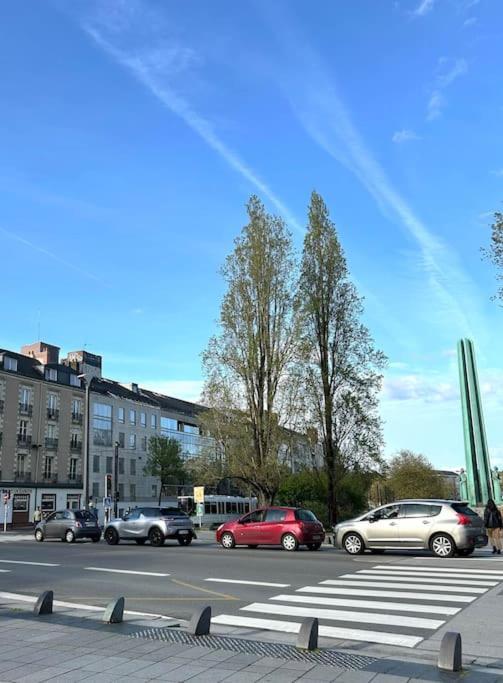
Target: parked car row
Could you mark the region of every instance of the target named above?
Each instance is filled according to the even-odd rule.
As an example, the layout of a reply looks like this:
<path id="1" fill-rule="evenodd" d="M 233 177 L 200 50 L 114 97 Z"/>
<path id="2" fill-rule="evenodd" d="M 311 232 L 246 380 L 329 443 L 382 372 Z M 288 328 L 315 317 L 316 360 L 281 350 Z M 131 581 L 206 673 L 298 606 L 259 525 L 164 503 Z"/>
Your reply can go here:
<path id="1" fill-rule="evenodd" d="M 468 556 L 477 548 L 485 546 L 488 540 L 482 519 L 465 502 L 445 500 L 404 500 L 380 507 L 334 527 L 333 544 L 351 555 L 357 555 L 368 550 L 373 553 L 402 549 L 429 551 L 441 559 L 455 555 Z M 161 547 L 166 540 L 175 540 L 182 546 L 188 546 L 196 536 L 192 521 L 184 511 L 176 507 L 138 507 L 123 516 L 108 523 L 103 530 L 92 512 L 85 510 L 64 510 L 55 512 L 37 524 L 34 537 L 40 542 L 46 539 L 60 539 L 70 543 L 78 539 L 90 538 L 94 542 L 98 542 L 102 534 L 109 545 L 116 545 L 122 540 L 133 540 L 140 546 L 148 541 L 152 546 Z M 237 546 L 256 548 L 260 546 L 282 546 L 288 553 L 304 546 L 311 551 L 318 551 L 325 540 L 324 527 L 309 509 L 276 506 L 261 508 L 219 526 L 216 532 L 216 541 L 225 549 L 229 550 Z"/>

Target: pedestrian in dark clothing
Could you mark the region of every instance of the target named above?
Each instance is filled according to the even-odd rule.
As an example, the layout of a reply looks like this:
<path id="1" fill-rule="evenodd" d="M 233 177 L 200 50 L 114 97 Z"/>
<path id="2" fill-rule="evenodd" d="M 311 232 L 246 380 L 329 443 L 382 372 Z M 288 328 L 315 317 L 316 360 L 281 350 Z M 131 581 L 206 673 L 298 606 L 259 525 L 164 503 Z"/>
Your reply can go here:
<path id="1" fill-rule="evenodd" d="M 502 542 L 501 537 L 503 522 L 501 513 L 492 499 L 489 499 L 486 506 L 484 514 L 484 524 L 487 530 L 490 544 L 493 546 L 493 553 L 501 554 Z"/>

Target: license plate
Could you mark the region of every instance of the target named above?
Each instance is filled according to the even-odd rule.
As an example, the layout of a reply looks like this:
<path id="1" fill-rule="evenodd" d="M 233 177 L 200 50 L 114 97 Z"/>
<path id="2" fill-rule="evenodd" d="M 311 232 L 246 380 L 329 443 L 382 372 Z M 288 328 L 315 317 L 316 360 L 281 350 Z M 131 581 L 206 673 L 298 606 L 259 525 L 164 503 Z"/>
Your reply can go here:
<path id="1" fill-rule="evenodd" d="M 180 530 L 179 533 L 179 535 L 188 535 L 189 533 L 189 531 L 185 530 Z"/>
<path id="2" fill-rule="evenodd" d="M 319 540 L 322 538 L 318 535 L 314 535 L 313 538 L 313 540 Z"/>
<path id="3" fill-rule="evenodd" d="M 485 536 L 478 536 L 477 539 L 478 542 L 484 542 L 486 540 Z"/>
<path id="4" fill-rule="evenodd" d="M 91 522 L 89 522 L 84 524 L 86 525 L 84 526 L 89 527 L 95 527 L 95 524 Z"/>

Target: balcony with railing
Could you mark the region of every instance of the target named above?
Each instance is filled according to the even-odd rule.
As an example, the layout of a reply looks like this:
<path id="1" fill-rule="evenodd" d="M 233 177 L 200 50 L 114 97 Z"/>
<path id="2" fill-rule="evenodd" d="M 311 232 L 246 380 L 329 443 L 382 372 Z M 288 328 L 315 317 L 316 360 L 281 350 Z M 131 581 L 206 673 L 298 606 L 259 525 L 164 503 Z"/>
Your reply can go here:
<path id="1" fill-rule="evenodd" d="M 15 471 L 14 474 L 14 481 L 17 482 L 31 482 L 31 472 L 21 471 Z"/>
<path id="2" fill-rule="evenodd" d="M 74 453 L 80 453 L 82 450 L 82 442 L 78 441 L 71 441 L 70 444 L 70 451 Z"/>
<path id="3" fill-rule="evenodd" d="M 31 435 L 23 434 L 22 435 L 21 433 L 17 435 L 17 443 L 20 448 L 29 448 L 31 445 L 32 439 Z"/>
<path id="4" fill-rule="evenodd" d="M 30 416 L 31 418 L 33 411 L 33 405 L 31 404 L 20 402 L 19 405 L 19 413 L 22 415 Z"/>
<path id="5" fill-rule="evenodd" d="M 75 424 L 82 425 L 83 421 L 83 417 L 82 413 L 76 413 L 72 412 L 71 420 L 73 424 Z"/>
<path id="6" fill-rule="evenodd" d="M 4 409 L 4 400 L 2 399 L 0 399 L 0 413 L 3 413 Z"/>
<path id="7" fill-rule="evenodd" d="M 57 421 L 59 418 L 59 410 L 54 408 L 47 408 L 47 418 L 50 420 Z"/>
<path id="8" fill-rule="evenodd" d="M 78 485 L 82 485 L 82 475 L 78 474 L 69 473 L 68 478 L 69 483 L 71 484 Z"/>
<path id="9" fill-rule="evenodd" d="M 42 475 L 42 481 L 45 483 L 49 483 L 56 484 L 58 481 L 58 477 L 57 473 L 52 473 L 48 471 L 44 471 Z"/>
<path id="10" fill-rule="evenodd" d="M 56 438 L 51 438 L 47 437 L 45 440 L 45 445 L 46 449 L 51 450 L 57 450 L 58 446 L 58 439 Z"/>

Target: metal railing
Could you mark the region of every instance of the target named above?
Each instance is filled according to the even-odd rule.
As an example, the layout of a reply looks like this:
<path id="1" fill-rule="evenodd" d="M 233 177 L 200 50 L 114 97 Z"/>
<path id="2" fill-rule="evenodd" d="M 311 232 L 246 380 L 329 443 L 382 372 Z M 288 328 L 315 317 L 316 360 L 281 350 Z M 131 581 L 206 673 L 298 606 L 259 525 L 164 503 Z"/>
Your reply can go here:
<path id="1" fill-rule="evenodd" d="M 42 480 L 47 483 L 57 483 L 58 481 L 58 476 L 56 473 L 44 472 L 42 475 Z"/>
<path id="2" fill-rule="evenodd" d="M 53 450 L 57 450 L 58 446 L 58 439 L 56 438 L 46 438 L 45 441 L 45 445 L 46 449 Z"/>
<path id="3" fill-rule="evenodd" d="M 54 408 L 47 408 L 47 418 L 51 420 L 57 421 L 59 418 L 59 410 Z"/>
<path id="4" fill-rule="evenodd" d="M 17 442 L 20 447 L 26 447 L 26 448 L 31 446 L 32 439 L 31 435 L 22 434 L 18 434 L 17 437 Z"/>
<path id="5" fill-rule="evenodd" d="M 33 412 L 33 406 L 34 405 L 21 402 L 19 404 L 19 413 L 23 415 L 26 415 L 31 417 Z"/>
<path id="6" fill-rule="evenodd" d="M 75 442 L 71 441 L 70 444 L 70 450 L 73 452 L 81 452 L 82 450 L 82 442 Z"/>
<path id="7" fill-rule="evenodd" d="M 14 474 L 14 480 L 17 482 L 30 482 L 31 480 L 31 472 L 25 472 L 15 471 Z"/>
<path id="8" fill-rule="evenodd" d="M 83 421 L 83 415 L 80 413 L 72 413 L 71 419 L 73 424 L 77 424 L 82 425 Z"/>

